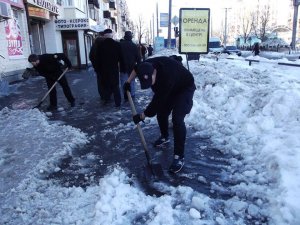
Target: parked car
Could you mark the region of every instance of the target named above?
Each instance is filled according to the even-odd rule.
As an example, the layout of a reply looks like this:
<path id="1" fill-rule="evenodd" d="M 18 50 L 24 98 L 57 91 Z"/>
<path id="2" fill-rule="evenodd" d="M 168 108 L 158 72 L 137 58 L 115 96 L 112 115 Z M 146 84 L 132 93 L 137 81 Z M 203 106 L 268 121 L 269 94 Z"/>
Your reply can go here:
<path id="1" fill-rule="evenodd" d="M 230 54 L 228 55 L 232 54 L 235 54 L 239 56 L 241 56 L 241 51 L 235 46 L 226 46 L 223 51 L 223 53 Z"/>
<path id="2" fill-rule="evenodd" d="M 210 37 L 209 40 L 208 48 L 209 52 L 216 54 L 222 53 L 224 49 L 221 45 L 221 41 L 219 37 Z"/>

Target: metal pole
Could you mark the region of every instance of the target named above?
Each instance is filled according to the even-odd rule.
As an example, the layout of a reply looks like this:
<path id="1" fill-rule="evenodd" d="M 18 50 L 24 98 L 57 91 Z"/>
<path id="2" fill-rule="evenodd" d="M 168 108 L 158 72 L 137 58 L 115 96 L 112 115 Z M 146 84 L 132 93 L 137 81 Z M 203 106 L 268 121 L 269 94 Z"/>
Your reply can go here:
<path id="1" fill-rule="evenodd" d="M 157 37 L 159 37 L 159 28 L 158 15 L 158 3 L 156 3 L 156 16 L 157 30 Z"/>
<path id="2" fill-rule="evenodd" d="M 224 47 L 226 47 L 227 43 L 227 13 L 228 9 L 232 9 L 230 8 L 225 8 L 225 24 L 224 39 Z"/>
<path id="3" fill-rule="evenodd" d="M 154 26 L 155 28 L 154 24 L 155 26 L 154 22 L 155 24 L 154 17 L 154 12 L 152 16 L 153 20 L 152 18 L 153 26 L 153 39 L 152 42 L 154 47 L 155 34 L 155 31 Z"/>
<path id="4" fill-rule="evenodd" d="M 172 4 L 172 0 L 169 0 L 169 8 L 168 23 L 168 39 L 167 46 L 169 50 L 171 47 L 171 20 Z"/>
<path id="5" fill-rule="evenodd" d="M 300 2 L 299 0 L 294 0 L 294 10 L 293 25 L 292 38 L 291 47 L 294 51 L 295 50 L 296 42 L 297 27 L 298 17 L 298 9 Z"/>

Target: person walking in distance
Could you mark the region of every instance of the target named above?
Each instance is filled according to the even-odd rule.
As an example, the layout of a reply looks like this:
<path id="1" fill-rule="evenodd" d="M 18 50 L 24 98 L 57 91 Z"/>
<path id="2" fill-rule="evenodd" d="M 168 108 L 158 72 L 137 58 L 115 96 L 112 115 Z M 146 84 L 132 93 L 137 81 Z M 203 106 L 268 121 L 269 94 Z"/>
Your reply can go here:
<path id="1" fill-rule="evenodd" d="M 152 56 L 153 54 L 153 48 L 151 44 L 150 43 L 147 49 L 148 51 L 148 57 Z"/>
<path id="2" fill-rule="evenodd" d="M 120 78 L 121 86 L 122 88 L 124 84 L 127 80 L 129 76 L 135 65 L 140 63 L 141 62 L 141 58 L 139 53 L 138 46 L 132 42 L 132 32 L 130 31 L 126 31 L 124 37 L 124 41 L 123 39 L 120 43 L 122 51 L 123 61 L 121 64 L 120 69 Z M 133 79 L 130 83 L 131 87 L 131 97 L 134 98 L 135 96 L 135 82 Z M 123 92 L 124 100 L 127 101 L 128 99 L 127 94 L 122 90 Z"/>
<path id="3" fill-rule="evenodd" d="M 127 81 L 124 85 L 124 91 L 130 91 L 130 82 L 137 75 L 141 85 L 141 89 L 146 89 L 151 88 L 154 93 L 153 98 L 146 108 L 142 113 L 134 115 L 133 118 L 134 123 L 136 124 L 148 117 L 152 117 L 156 115 L 161 135 L 154 143 L 154 147 L 160 147 L 169 142 L 168 123 L 168 117 L 172 112 L 172 116 L 174 139 L 174 156 L 173 161 L 169 169 L 170 172 L 176 173 L 180 171 L 184 164 L 185 145 L 186 135 L 186 127 L 184 121 L 185 116 L 191 111 L 193 104 L 193 97 L 195 89 L 196 89 L 193 76 L 180 62 L 168 57 L 163 56 L 147 59 L 146 61 L 135 67 Z"/>
<path id="4" fill-rule="evenodd" d="M 48 89 L 50 89 L 62 73 L 63 73 L 61 61 L 63 61 L 66 66 L 71 70 L 72 65 L 69 59 L 62 53 L 57 53 L 53 54 L 47 54 L 39 55 L 33 54 L 29 55 L 28 60 L 33 66 L 40 75 L 45 77 Z M 75 105 L 75 99 L 73 96 L 67 80 L 66 76 L 63 76 L 58 82 L 61 86 L 63 90 L 64 94 L 72 107 L 76 106 Z M 46 109 L 50 111 L 57 109 L 57 94 L 55 86 L 49 94 L 50 96 L 50 105 Z"/>
<path id="5" fill-rule="evenodd" d="M 105 39 L 101 42 L 97 48 L 96 52 L 96 56 L 98 68 L 100 74 L 100 82 L 102 90 L 104 102 L 104 105 L 108 103 L 112 94 L 113 94 L 114 98 L 115 106 L 120 108 L 121 101 L 121 97 L 119 83 L 119 64 L 123 61 L 120 43 L 114 40 L 113 39 L 113 33 L 111 29 L 105 29 L 104 32 L 104 37 Z"/>
<path id="6" fill-rule="evenodd" d="M 260 51 L 259 47 L 259 43 L 255 43 L 253 49 L 252 53 L 253 51 L 254 53 L 255 56 L 259 55 Z"/>

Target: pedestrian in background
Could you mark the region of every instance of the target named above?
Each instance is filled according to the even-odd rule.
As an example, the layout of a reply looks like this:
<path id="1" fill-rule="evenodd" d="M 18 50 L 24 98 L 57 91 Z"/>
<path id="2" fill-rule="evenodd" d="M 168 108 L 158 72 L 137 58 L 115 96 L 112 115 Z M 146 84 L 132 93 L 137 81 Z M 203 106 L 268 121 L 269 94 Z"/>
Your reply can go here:
<path id="1" fill-rule="evenodd" d="M 40 75 L 45 77 L 48 89 L 50 89 L 54 84 L 63 72 L 62 65 L 60 61 L 64 62 L 65 66 L 71 69 L 72 65 L 69 59 L 62 53 L 56 53 L 54 54 L 47 54 L 39 55 L 33 54 L 29 55 L 28 60 L 34 67 Z M 64 94 L 72 107 L 76 106 L 75 105 L 75 99 L 73 96 L 65 76 L 63 76 L 58 82 L 61 86 L 63 90 Z M 47 110 L 52 111 L 57 109 L 57 96 L 56 87 L 54 87 L 49 94 L 50 96 L 50 104 L 47 108 Z"/>
<path id="2" fill-rule="evenodd" d="M 132 42 L 132 32 L 130 31 L 126 31 L 124 37 L 124 38 L 120 43 L 122 51 L 122 54 L 123 60 L 120 67 L 120 78 L 121 86 L 122 88 L 125 82 L 126 82 L 129 76 L 135 65 L 140 63 L 141 62 L 141 58 L 139 52 L 138 46 Z M 130 81 L 131 89 L 131 97 L 134 98 L 135 96 L 135 80 Z M 128 99 L 127 95 L 122 89 L 124 100 L 127 101 Z"/>
<path id="3" fill-rule="evenodd" d="M 114 97 L 115 106 L 120 108 L 121 101 L 121 97 L 119 83 L 120 78 L 119 75 L 119 64 L 123 61 L 120 43 L 113 39 L 113 33 L 111 29 L 105 29 L 104 32 L 104 39 L 99 45 L 96 50 L 97 68 L 100 74 L 100 83 L 103 95 L 103 102 L 105 106 L 110 100 L 112 93 Z"/>
<path id="4" fill-rule="evenodd" d="M 153 48 L 151 44 L 150 43 L 147 49 L 148 51 L 148 57 L 152 56 L 153 54 Z"/>
<path id="5" fill-rule="evenodd" d="M 145 117 L 154 117 L 156 114 L 161 134 L 159 138 L 154 143 L 155 147 L 161 147 L 169 142 L 168 121 L 169 116 L 172 112 L 172 118 L 174 138 L 174 154 L 173 161 L 169 169 L 170 172 L 176 173 L 180 171 L 184 164 L 185 145 L 186 135 L 186 128 L 184 120 L 185 116 L 191 111 L 193 104 L 193 97 L 196 87 L 195 87 L 193 75 L 179 62 L 166 56 L 162 57 L 157 57 L 148 59 L 135 68 L 126 82 L 123 87 L 125 91 L 130 91 L 130 87 L 129 83 L 137 75 L 141 85 L 141 89 L 151 88 L 154 93 L 151 101 L 146 108 L 143 113 L 137 114 L 132 117 L 135 124 L 136 124 L 145 119 Z"/>
<path id="6" fill-rule="evenodd" d="M 255 42 L 252 53 L 253 53 L 253 51 L 255 56 L 259 55 L 260 51 L 259 47 L 259 43 L 257 42 L 256 44 Z"/>
<path id="7" fill-rule="evenodd" d="M 139 48 L 140 46 L 140 53 L 142 57 L 142 60 L 145 61 L 146 59 L 147 48 L 142 44 L 140 42 Z"/>
<path id="8" fill-rule="evenodd" d="M 102 31 L 103 32 L 99 32 L 99 34 L 96 38 L 92 46 L 89 54 L 89 58 L 91 62 L 95 72 L 96 73 L 97 81 L 98 92 L 101 99 L 102 100 L 104 100 L 104 97 L 102 92 L 103 88 L 101 87 L 100 76 L 100 71 L 99 64 L 96 62 L 98 61 L 96 51 L 97 53 L 97 48 L 101 43 L 104 39 L 104 32 Z"/>

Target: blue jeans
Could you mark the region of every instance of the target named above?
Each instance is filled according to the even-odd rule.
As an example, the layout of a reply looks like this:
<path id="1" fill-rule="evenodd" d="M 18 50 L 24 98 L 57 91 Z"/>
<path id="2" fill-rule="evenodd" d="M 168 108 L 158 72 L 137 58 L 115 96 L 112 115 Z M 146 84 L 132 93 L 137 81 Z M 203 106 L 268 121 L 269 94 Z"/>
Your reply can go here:
<path id="1" fill-rule="evenodd" d="M 129 76 L 129 75 L 130 74 L 126 73 L 121 72 L 120 75 L 120 82 L 121 88 L 120 88 L 124 97 L 124 99 L 127 99 L 126 93 L 124 93 L 123 86 L 124 84 L 127 80 Z M 130 84 L 131 88 L 131 97 L 134 97 L 135 95 L 135 80 L 132 80 Z"/>

